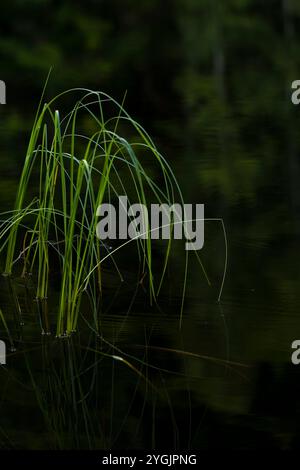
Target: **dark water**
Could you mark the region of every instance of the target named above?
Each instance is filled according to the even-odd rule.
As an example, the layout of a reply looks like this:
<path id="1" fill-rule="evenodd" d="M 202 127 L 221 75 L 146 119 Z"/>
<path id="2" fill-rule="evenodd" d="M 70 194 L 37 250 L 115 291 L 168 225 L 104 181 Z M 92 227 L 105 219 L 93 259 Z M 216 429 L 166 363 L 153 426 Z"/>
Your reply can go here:
<path id="1" fill-rule="evenodd" d="M 297 447 L 299 434 L 299 414 L 300 368 L 291 364 L 291 344 L 300 334 L 299 299 L 299 273 L 297 259 L 298 231 L 293 213 L 281 215 L 277 204 L 272 207 L 273 187 L 263 189 L 267 198 L 258 200 L 250 195 L 243 204 L 242 197 L 233 196 L 216 203 L 217 187 L 210 184 L 200 186 L 195 174 L 213 171 L 216 162 L 190 158 L 188 166 L 177 160 L 175 167 L 188 188 L 187 192 L 192 202 L 197 201 L 199 184 L 200 202 L 205 202 L 207 217 L 224 217 L 228 239 L 228 265 L 221 301 L 217 301 L 222 280 L 225 253 L 223 234 L 219 222 L 206 222 L 205 247 L 200 253 L 212 285 L 208 286 L 197 262 L 191 256 L 182 322 L 180 327 L 180 305 L 184 258 L 181 246 L 175 249 L 164 291 L 156 306 L 150 306 L 148 297 L 140 286 L 136 291 L 135 267 L 128 265 L 122 285 L 108 270 L 103 302 L 99 309 L 101 321 L 100 336 L 95 335 L 82 325 L 81 332 L 66 340 L 39 334 L 37 305 L 33 300 L 33 286 L 29 284 L 26 289 L 21 279 L 14 279 L 10 287 L 5 277 L 1 281 L 1 307 L 10 319 L 16 351 L 9 353 L 7 363 L 0 371 L 1 390 L 0 399 L 0 447 L 19 449 L 151 447 L 204 449 L 209 448 L 286 448 Z M 18 315 L 19 306 L 22 313 L 22 326 Z M 1 337 L 9 340 L 2 329 Z"/>

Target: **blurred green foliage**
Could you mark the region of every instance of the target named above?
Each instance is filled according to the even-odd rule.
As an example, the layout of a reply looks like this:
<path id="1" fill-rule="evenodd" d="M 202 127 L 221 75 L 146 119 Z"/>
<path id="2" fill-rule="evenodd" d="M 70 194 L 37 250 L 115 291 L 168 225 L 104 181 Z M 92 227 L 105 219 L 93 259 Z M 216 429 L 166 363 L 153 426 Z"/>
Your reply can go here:
<path id="1" fill-rule="evenodd" d="M 173 165 L 179 165 L 179 177 L 189 197 L 212 199 L 213 207 L 237 205 L 256 210 L 260 199 L 273 197 L 276 204 L 283 202 L 294 215 L 299 215 L 300 203 L 298 184 L 300 175 L 299 156 L 299 112 L 290 102 L 290 85 L 292 80 L 299 78 L 300 64 L 299 47 L 300 3 L 296 0 L 272 0 L 265 2 L 254 0 L 143 0 L 88 0 L 84 2 L 76 0 L 17 0 L 1 6 L 1 33 L 0 50 L 1 78 L 7 82 L 8 105 L 1 109 L 1 160 L 5 159 L 4 176 L 13 179 L 17 176 L 23 158 L 27 135 L 46 75 L 52 66 L 53 71 L 47 93 L 49 97 L 69 87 L 78 86 L 100 89 L 121 100 L 127 91 L 126 107 L 152 134 Z M 9 196 L 1 194 L 7 202 Z"/>
<path id="2" fill-rule="evenodd" d="M 0 150 L 1 165 L 0 204 L 3 210 L 11 209 L 33 118 L 49 68 L 54 67 L 46 93 L 49 98 L 70 87 L 86 87 L 101 90 L 122 101 L 126 93 L 125 107 L 149 132 L 172 166 L 188 202 L 205 202 L 206 217 L 223 217 L 228 230 L 229 241 L 235 246 L 230 253 L 230 274 L 236 286 L 253 283 L 256 267 L 251 271 L 249 264 L 242 277 L 243 263 L 236 261 L 244 256 L 244 246 L 257 240 L 280 247 L 281 259 L 288 259 L 292 270 L 294 251 L 288 240 L 300 234 L 300 148 L 299 129 L 300 109 L 291 104 L 291 81 L 300 78 L 300 5 L 298 0 L 225 0 L 84 0 L 16 0 L 1 5 L 0 78 L 7 82 L 7 105 L 1 107 Z M 223 241 L 220 237 L 219 252 L 214 257 L 211 250 L 201 253 L 213 279 L 217 279 L 223 268 Z M 260 281 L 272 290 L 275 285 L 274 273 L 275 267 L 270 261 L 268 252 L 264 252 L 267 259 L 261 261 L 266 267 Z M 276 272 L 276 291 L 280 292 L 282 274 L 279 268 Z M 211 234 L 207 228 L 207 248 Z M 83 125 L 87 132 L 89 124 L 87 120 Z"/>

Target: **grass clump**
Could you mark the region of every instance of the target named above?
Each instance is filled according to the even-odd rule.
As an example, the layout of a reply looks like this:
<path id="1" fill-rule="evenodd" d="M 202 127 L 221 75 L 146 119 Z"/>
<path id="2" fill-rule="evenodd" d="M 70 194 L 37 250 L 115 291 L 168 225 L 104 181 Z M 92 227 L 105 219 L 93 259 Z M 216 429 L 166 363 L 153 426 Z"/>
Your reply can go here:
<path id="1" fill-rule="evenodd" d="M 60 278 L 60 295 L 56 321 L 56 336 L 69 335 L 76 330 L 83 297 L 86 293 L 94 300 L 101 292 L 101 262 L 109 257 L 114 263 L 114 252 L 96 237 L 97 209 L 104 201 L 110 202 L 120 194 L 145 205 L 149 202 L 173 204 L 175 192 L 183 199 L 173 173 L 147 133 L 125 110 L 123 105 L 104 93 L 81 89 L 72 89 L 61 94 L 43 105 L 41 101 L 32 130 L 16 197 L 15 207 L 0 227 L 1 250 L 6 249 L 5 274 L 11 276 L 17 260 L 23 259 L 23 277 L 32 272 L 37 274 L 36 297 L 40 302 L 48 297 L 49 283 L 49 273 L 53 257 L 58 259 Z M 154 284 L 151 237 L 136 240 L 138 254 L 143 271 L 148 273 L 150 298 L 154 299 L 161 284 L 170 253 L 171 240 L 167 243 L 163 270 L 157 284 Z M 76 94 L 76 102 L 70 112 L 64 115 L 59 111 L 60 101 L 70 98 L 71 94 Z M 147 167 L 149 162 L 158 168 L 160 184 L 156 183 Z M 98 331 L 99 322 L 95 311 L 94 326 Z"/>

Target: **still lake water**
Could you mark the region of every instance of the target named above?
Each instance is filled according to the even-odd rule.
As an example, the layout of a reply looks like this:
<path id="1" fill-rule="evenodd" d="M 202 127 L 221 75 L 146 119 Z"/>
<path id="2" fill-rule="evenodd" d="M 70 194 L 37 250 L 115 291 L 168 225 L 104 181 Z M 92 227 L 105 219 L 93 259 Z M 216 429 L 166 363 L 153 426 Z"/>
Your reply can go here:
<path id="1" fill-rule="evenodd" d="M 265 149 L 259 149 L 248 159 L 239 156 L 222 158 L 209 150 L 200 157 L 193 149 L 186 155 L 178 147 L 171 163 L 183 189 L 186 202 L 205 204 L 206 217 L 224 219 L 228 240 L 228 265 L 221 301 L 217 302 L 223 274 L 225 255 L 223 234 L 220 223 L 206 222 L 205 227 L 205 245 L 200 254 L 211 283 L 209 287 L 194 256 L 190 256 L 186 296 L 181 327 L 180 322 L 181 291 L 185 260 L 182 246 L 176 246 L 164 288 L 157 305 L 151 306 L 143 285 L 139 285 L 137 292 L 136 267 L 123 255 L 123 284 L 108 268 L 105 274 L 103 302 L 97 307 L 101 320 L 100 337 L 92 333 L 82 324 L 80 332 L 70 339 L 57 340 L 54 334 L 41 336 L 37 323 L 38 312 L 31 283 L 26 287 L 19 277 L 13 280 L 13 293 L 5 278 L 1 279 L 1 309 L 9 319 L 16 351 L 8 352 L 7 365 L 0 368 L 0 448 L 19 449 L 114 448 L 167 448 L 171 449 L 242 448 L 297 448 L 300 436 L 300 368 L 291 363 L 291 343 L 300 337 L 299 257 L 299 211 L 291 201 L 294 195 L 277 165 L 264 167 Z M 16 162 L 12 161 L 9 138 L 5 135 L 6 154 L 2 148 L 1 205 L 3 211 L 11 207 L 16 186 L 18 162 L 23 162 L 20 154 Z M 50 313 L 54 314 L 57 292 L 53 278 L 53 289 Z M 22 312 L 22 324 L 15 320 L 19 307 Z M 9 342 L 4 331 L 0 329 L 1 338 Z"/>

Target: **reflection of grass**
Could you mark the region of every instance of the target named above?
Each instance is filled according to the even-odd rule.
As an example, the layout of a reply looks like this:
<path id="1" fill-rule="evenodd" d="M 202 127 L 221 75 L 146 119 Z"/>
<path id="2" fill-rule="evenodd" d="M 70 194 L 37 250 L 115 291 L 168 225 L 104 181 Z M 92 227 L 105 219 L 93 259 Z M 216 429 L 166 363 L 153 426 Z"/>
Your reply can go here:
<path id="1" fill-rule="evenodd" d="M 201 410 L 203 387 L 203 372 L 207 379 L 208 368 L 202 370 L 200 365 L 203 361 L 229 370 L 248 380 L 243 371 L 248 370 L 247 365 L 170 347 L 155 346 L 150 343 L 155 339 L 149 329 L 149 337 L 146 333 L 144 344 L 135 344 L 134 335 L 128 345 L 115 341 L 115 334 L 108 340 L 89 330 L 87 335 L 75 335 L 63 340 L 54 340 L 46 336 L 38 343 L 22 341 L 15 352 L 7 354 L 10 366 L 2 369 L 3 390 L 0 405 L 6 404 L 3 419 L 7 417 L 7 405 L 16 409 L 23 408 L 34 417 L 28 430 L 28 422 L 24 420 L 15 443 L 15 447 L 58 449 L 108 449 L 117 448 L 121 445 L 130 448 L 156 446 L 164 442 L 164 433 L 168 434 L 167 439 L 176 446 L 188 442 L 192 435 L 188 436 L 191 425 L 198 426 L 196 419 L 190 416 L 197 403 Z M 14 426 L 9 429 L 5 429 L 8 441 L 2 444 L 8 448 L 10 439 L 15 439 L 15 422 L 19 423 L 20 418 L 15 416 Z M 198 362 L 200 368 L 191 369 L 189 360 Z M 187 427 L 179 429 L 179 419 L 183 419 Z M 32 441 L 28 441 L 28 433 L 32 435 Z M 185 360 L 174 362 L 174 357 Z M 41 423 L 37 431 L 35 423 Z M 2 430 L 0 426 L 0 447 Z M 24 437 L 20 433 L 23 427 Z M 132 354 L 132 349 L 139 351 Z M 162 361 L 162 353 L 165 357 Z"/>
<path id="2" fill-rule="evenodd" d="M 12 369 L 3 369 L 3 376 L 13 385 L 13 389 L 22 395 L 25 389 L 31 391 L 25 406 L 29 409 L 34 406 L 34 414 L 37 421 L 41 418 L 44 425 L 44 432 L 34 437 L 34 442 L 30 443 L 31 448 L 45 447 L 52 449 L 84 449 L 111 448 L 120 434 L 126 434 L 132 425 L 129 418 L 133 397 L 141 393 L 147 400 L 150 387 L 154 394 L 158 392 L 148 379 L 145 367 L 137 365 L 125 358 L 119 348 L 117 356 L 112 353 L 115 348 L 114 344 L 104 341 L 93 333 L 85 337 L 85 346 L 80 345 L 83 338 L 79 335 L 69 337 L 65 340 L 52 340 L 45 335 L 37 347 L 22 340 L 22 346 L 15 352 L 8 355 Z M 26 366 L 24 371 L 26 379 L 20 378 L 17 372 L 20 362 Z M 126 387 L 117 399 L 115 389 L 119 391 L 120 381 L 124 385 L 124 377 L 126 377 Z M 120 377 L 116 379 L 116 367 L 120 364 Z M 34 423 L 27 432 L 31 432 L 34 427 Z M 138 416 L 137 423 L 142 424 Z M 1 426 L 0 428 L 0 447 L 1 443 Z M 127 396 L 127 386 L 130 391 Z"/>
<path id="3" fill-rule="evenodd" d="M 182 195 L 171 169 L 156 148 L 146 131 L 128 115 L 123 106 L 104 93 L 81 89 L 66 91 L 46 104 L 40 105 L 33 127 L 16 197 L 15 209 L 1 228 L 2 249 L 7 248 L 5 275 L 12 275 L 17 251 L 24 263 L 23 274 L 37 272 L 37 299 L 42 300 L 48 297 L 49 272 L 53 258 L 57 257 L 61 279 L 59 307 L 57 312 L 56 331 L 58 336 L 69 334 L 76 330 L 81 305 L 85 291 L 93 300 L 101 291 L 101 260 L 109 258 L 115 263 L 108 247 L 96 238 L 96 210 L 105 200 L 110 201 L 120 193 L 134 197 L 135 201 L 147 205 L 148 199 L 152 202 L 173 204 L 175 191 Z M 156 287 L 153 276 L 151 238 L 135 240 L 143 272 L 148 272 L 150 297 L 154 298 L 161 285 L 170 252 L 171 240 L 167 244 L 163 271 Z M 70 91 L 81 95 L 70 113 L 63 117 L 57 109 L 59 100 L 69 96 Z M 157 185 L 145 166 L 149 158 L 157 165 L 162 184 Z M 121 136 L 120 128 L 136 136 L 131 143 Z M 32 194 L 32 186 L 37 179 L 38 183 L 37 194 Z M 19 237 L 26 227 L 23 243 Z M 87 132 L 83 123 L 87 123 L 92 132 Z M 98 329 L 96 312 L 94 325 Z M 126 171 L 126 178 L 122 176 L 122 171 Z"/>

